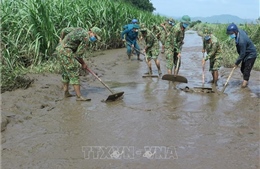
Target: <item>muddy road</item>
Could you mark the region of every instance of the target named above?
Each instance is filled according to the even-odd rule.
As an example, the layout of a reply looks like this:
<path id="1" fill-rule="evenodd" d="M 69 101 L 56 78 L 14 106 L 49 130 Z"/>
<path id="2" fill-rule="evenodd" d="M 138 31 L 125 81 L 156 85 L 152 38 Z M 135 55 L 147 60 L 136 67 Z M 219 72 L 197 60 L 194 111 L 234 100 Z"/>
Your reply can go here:
<path id="1" fill-rule="evenodd" d="M 115 92 L 125 91 L 124 98 L 115 102 L 104 103 L 100 101 L 106 99 L 111 93 L 97 80 L 90 74 L 81 77 L 82 81 L 82 94 L 91 98 L 92 102 L 75 102 L 75 97 L 63 99 L 63 93 L 61 89 L 60 75 L 52 74 L 34 74 L 28 75 L 36 80 L 31 87 L 25 90 L 20 89 L 15 91 L 2 93 L 2 117 L 6 116 L 9 122 L 1 134 L 2 140 L 2 168 L 7 169 L 23 168 L 44 169 L 175 169 L 255 169 L 259 168 L 259 124 L 260 72 L 253 71 L 248 88 L 241 89 L 242 76 L 237 68 L 234 73 L 225 91 L 226 95 L 219 95 L 215 93 L 186 92 L 181 90 L 187 86 L 190 88 L 202 86 L 201 48 L 202 44 L 201 39 L 195 32 L 189 31 L 186 35 L 182 55 L 182 65 L 179 74 L 189 79 L 187 84 L 174 83 L 155 78 L 142 78 L 142 74 L 147 71 L 147 63 L 137 61 L 135 55 L 130 62 L 127 58 L 125 49 L 121 49 L 98 52 L 97 56 L 88 60 L 89 66 Z M 221 90 L 231 70 L 230 68 L 220 68 L 220 78 L 217 89 Z M 165 55 L 160 55 L 162 73 L 166 74 Z M 205 87 L 210 87 L 211 74 L 206 70 L 206 82 Z M 153 73 L 157 75 L 157 71 L 153 62 Z M 205 68 L 208 70 L 208 61 Z"/>

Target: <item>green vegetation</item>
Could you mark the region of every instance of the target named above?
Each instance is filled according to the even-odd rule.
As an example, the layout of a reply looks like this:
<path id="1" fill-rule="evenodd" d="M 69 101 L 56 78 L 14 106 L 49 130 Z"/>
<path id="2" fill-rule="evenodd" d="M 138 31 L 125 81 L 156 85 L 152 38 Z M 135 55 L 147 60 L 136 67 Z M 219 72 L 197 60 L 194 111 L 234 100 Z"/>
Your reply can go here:
<path id="1" fill-rule="evenodd" d="M 149 1 L 139 0 L 138 2 L 133 0 L 131 2 L 137 5 L 130 5 L 130 1 L 126 4 L 123 0 L 79 0 L 75 1 L 65 0 L 5 0 L 1 0 L 0 10 L 1 14 L 1 60 L 0 64 L 1 74 L 1 85 L 2 91 L 14 89 L 23 79 L 27 79 L 24 75 L 29 72 L 59 72 L 60 69 L 55 52 L 56 45 L 58 44 L 60 31 L 65 27 L 69 26 L 78 27 L 82 27 L 88 29 L 94 26 L 100 27 L 102 31 L 102 41 L 94 45 L 92 50 L 102 50 L 125 47 L 120 38 L 123 24 L 130 23 L 133 18 L 137 18 L 139 22 L 144 24 L 151 28 L 152 24 L 161 24 L 165 19 L 165 17 L 151 13 L 154 9 L 151 3 L 143 9 L 145 5 Z M 250 28 L 247 29 L 252 30 L 252 35 L 257 30 L 258 34 L 253 39 L 259 39 L 259 26 L 258 29 Z M 222 30 L 223 38 L 219 38 L 225 41 L 227 37 Z M 202 24 L 198 22 L 194 24 L 196 29 Z M 259 60 L 256 64 L 259 65 Z M 215 29 L 219 31 L 220 29 Z M 259 50 L 259 41 L 258 48 Z"/>
<path id="2" fill-rule="evenodd" d="M 152 12 L 156 9 L 154 8 L 152 2 L 151 4 L 150 0 L 122 0 L 123 2 L 130 4 L 133 6 L 134 6 L 139 9 L 143 11 Z M 121 1 L 121 0 L 117 0 L 117 1 Z"/>
<path id="3" fill-rule="evenodd" d="M 2 0 L 0 8 L 1 12 L 1 57 L 1 83 L 2 89 L 6 89 L 6 86 L 17 83 L 10 83 L 10 82 L 20 78 L 29 71 L 34 72 L 43 72 L 47 71 L 54 72 L 58 72 L 59 70 L 55 53 L 55 49 L 58 42 L 61 29 L 68 26 L 89 28 L 95 26 L 102 28 L 102 41 L 97 44 L 93 48 L 94 50 L 101 49 L 119 48 L 124 46 L 120 38 L 120 34 L 122 30 L 122 26 L 128 23 L 130 23 L 133 18 L 138 18 L 139 22 L 148 23 L 160 22 L 165 19 L 158 15 L 154 15 L 150 12 L 144 12 L 131 5 L 127 5 L 121 1 L 101 0 L 79 0 L 75 1 L 65 0 L 26 0 L 22 1 L 10 0 L 6 1 Z"/>

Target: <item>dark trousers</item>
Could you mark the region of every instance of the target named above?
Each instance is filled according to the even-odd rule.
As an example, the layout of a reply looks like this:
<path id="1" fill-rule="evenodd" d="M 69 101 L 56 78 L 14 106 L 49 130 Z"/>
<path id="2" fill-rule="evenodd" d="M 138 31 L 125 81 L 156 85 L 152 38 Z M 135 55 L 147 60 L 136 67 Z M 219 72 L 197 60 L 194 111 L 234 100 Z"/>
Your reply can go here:
<path id="1" fill-rule="evenodd" d="M 244 62 L 242 62 L 241 69 L 240 69 L 243 75 L 243 79 L 247 81 L 249 80 L 250 74 L 251 71 L 255 62 L 256 58 L 253 58 L 249 59 Z"/>

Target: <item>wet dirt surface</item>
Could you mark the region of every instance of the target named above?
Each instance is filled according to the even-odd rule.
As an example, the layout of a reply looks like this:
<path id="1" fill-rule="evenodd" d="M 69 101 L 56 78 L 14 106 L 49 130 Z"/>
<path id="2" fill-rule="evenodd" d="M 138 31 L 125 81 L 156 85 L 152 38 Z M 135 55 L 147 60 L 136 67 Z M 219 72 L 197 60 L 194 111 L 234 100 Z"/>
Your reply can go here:
<path id="1" fill-rule="evenodd" d="M 111 94 L 103 85 L 90 74 L 82 77 L 82 94 L 92 99 L 92 102 L 75 102 L 75 97 L 63 99 L 63 93 L 61 89 L 60 75 L 51 74 L 35 75 L 29 76 L 36 79 L 32 86 L 25 90 L 19 90 L 2 93 L 2 115 L 7 116 L 9 123 L 1 134 L 2 140 L 2 168 L 9 169 L 19 168 L 92 169 L 165 169 L 173 168 L 178 169 L 255 169 L 259 168 L 259 124 L 260 72 L 252 71 L 249 85 L 246 89 L 241 89 L 242 78 L 238 69 L 233 74 L 224 94 L 193 92 L 186 92 L 181 90 L 187 86 L 191 89 L 195 87 L 202 87 L 201 48 L 202 44 L 201 39 L 195 32 L 189 31 L 186 35 L 182 55 L 182 64 L 179 74 L 189 79 L 187 84 L 174 83 L 155 78 L 142 78 L 143 73 L 147 71 L 147 63 L 137 61 L 135 55 L 130 62 L 127 58 L 125 49 L 103 51 L 97 56 L 89 60 L 89 67 L 115 92 L 125 91 L 123 99 L 113 102 L 100 102 Z M 221 68 L 217 91 L 221 90 L 232 68 Z M 162 73 L 166 73 L 164 54 L 160 55 Z M 206 83 L 203 87 L 210 87 L 211 73 L 206 71 Z M 153 62 L 153 73 L 157 75 L 157 71 Z M 205 68 L 208 70 L 208 61 Z"/>

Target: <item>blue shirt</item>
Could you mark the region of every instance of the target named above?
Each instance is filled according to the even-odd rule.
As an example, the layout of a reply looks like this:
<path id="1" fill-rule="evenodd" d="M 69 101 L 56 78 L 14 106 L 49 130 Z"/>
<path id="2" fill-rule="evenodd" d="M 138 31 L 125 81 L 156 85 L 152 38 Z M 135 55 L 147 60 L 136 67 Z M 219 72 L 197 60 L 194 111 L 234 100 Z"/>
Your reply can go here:
<path id="1" fill-rule="evenodd" d="M 132 44 L 135 43 L 138 37 L 138 32 L 136 32 L 132 29 L 134 28 L 133 27 L 129 28 L 125 30 L 121 33 L 121 39 L 124 39 L 124 35 L 126 35 L 126 40 Z"/>
<path id="2" fill-rule="evenodd" d="M 238 65 L 242 62 L 240 61 L 244 62 L 249 59 L 258 57 L 257 56 L 257 53 L 256 48 L 251 40 L 246 33 L 246 32 L 240 29 L 239 30 L 236 39 L 236 48 L 239 55 L 235 63 L 237 65 Z"/>

